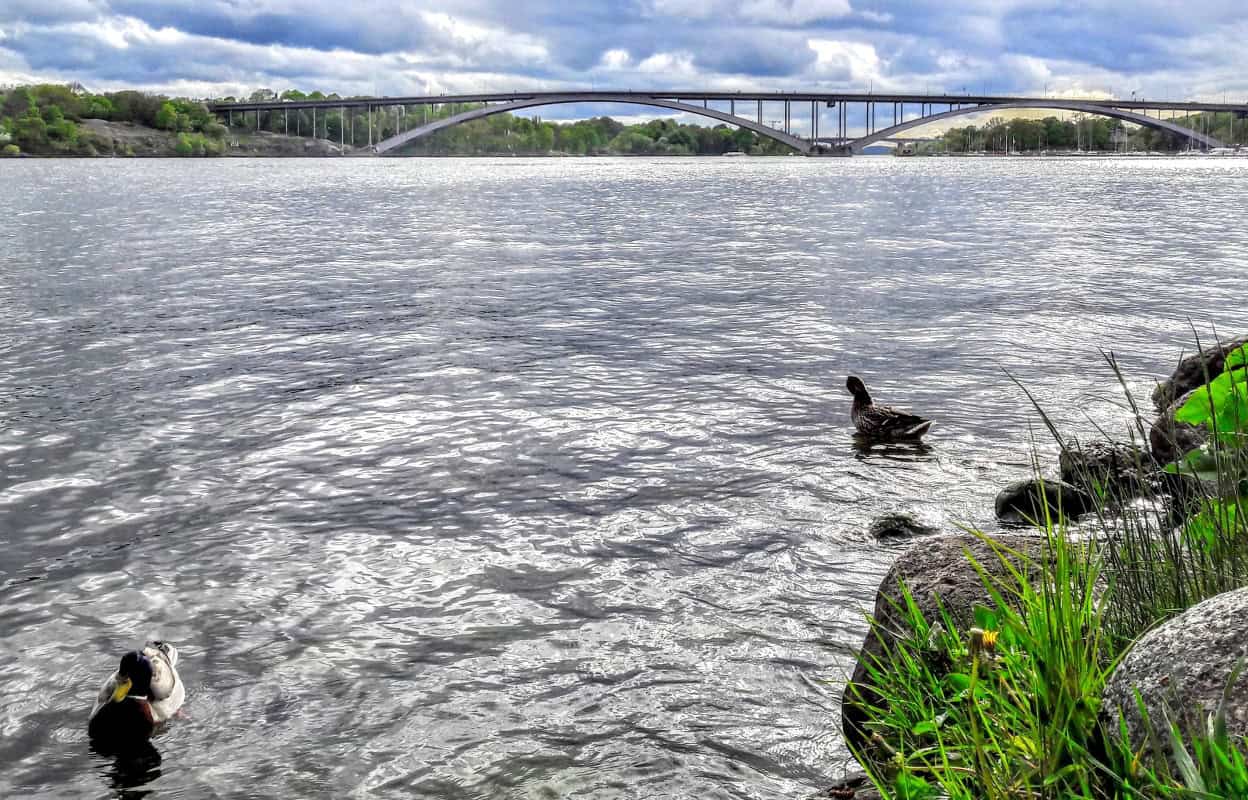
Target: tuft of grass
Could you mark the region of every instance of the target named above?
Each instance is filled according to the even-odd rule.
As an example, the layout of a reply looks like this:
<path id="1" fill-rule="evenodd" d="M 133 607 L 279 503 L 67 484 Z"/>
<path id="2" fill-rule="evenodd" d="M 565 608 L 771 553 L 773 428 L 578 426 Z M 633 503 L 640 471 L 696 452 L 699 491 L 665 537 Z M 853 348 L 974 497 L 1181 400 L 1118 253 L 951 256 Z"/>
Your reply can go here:
<path id="1" fill-rule="evenodd" d="M 1209 377 L 1177 413 L 1180 421 L 1208 427 L 1209 443 L 1161 470 L 1140 458 L 1137 477 L 1124 488 L 1097 483 L 1099 537 L 1073 543 L 1062 518 L 1037 520 L 1045 535 L 1044 556 L 1034 560 L 978 533 L 1005 570 L 988 570 L 966 554 L 993 603 L 974 609 L 975 626 L 960 631 L 943 607 L 933 620 L 926 619 L 904 584 L 896 608 L 903 623 L 883 642 L 882 655 L 863 660 L 873 686 L 858 696 L 867 713 L 871 752 L 854 752 L 885 798 L 1019 800 L 1150 798 L 1201 798 L 1248 799 L 1248 744 L 1227 735 L 1225 698 L 1205 731 L 1183 731 L 1168 718 L 1156 721 L 1151 742 L 1133 753 L 1124 731 L 1107 731 L 1099 704 L 1105 682 L 1131 645 L 1147 630 L 1209 597 L 1248 585 L 1248 347 L 1229 354 L 1224 374 Z M 1144 419 L 1112 354 L 1105 357 L 1123 389 L 1134 422 L 1128 433 L 1132 443 L 1148 441 Z M 1062 448 L 1069 446 L 1050 417 L 1021 386 Z"/>
<path id="2" fill-rule="evenodd" d="M 874 694 L 868 726 L 876 749 L 891 755 L 885 764 L 876 764 L 871 775 L 886 796 L 977 797 L 1005 800 L 1085 796 L 1099 783 L 1104 767 L 1086 755 L 1100 748 L 1097 719 L 1100 691 L 1114 662 L 1106 656 L 1103 622 L 1105 593 L 1101 590 L 1094 543 L 1071 544 L 1060 526 L 1050 522 L 1044 555 L 1036 560 L 980 535 L 1005 570 L 998 578 L 967 554 L 993 602 L 974 610 L 975 626 L 960 631 L 943 608 L 939 620 L 925 620 L 909 591 L 901 586 L 904 637 L 867 668 Z M 915 794 L 923 784 L 931 788 L 928 795 Z M 865 764 L 868 755 L 855 753 Z"/>

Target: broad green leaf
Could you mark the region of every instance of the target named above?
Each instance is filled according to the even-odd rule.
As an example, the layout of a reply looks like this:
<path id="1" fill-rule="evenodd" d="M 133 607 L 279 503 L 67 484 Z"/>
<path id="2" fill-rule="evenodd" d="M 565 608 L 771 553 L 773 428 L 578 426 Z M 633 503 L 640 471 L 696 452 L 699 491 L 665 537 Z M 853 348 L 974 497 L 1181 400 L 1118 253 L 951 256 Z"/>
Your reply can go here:
<path id="1" fill-rule="evenodd" d="M 911 733 L 917 736 L 935 734 L 937 731 L 937 726 L 934 720 L 924 720 L 915 724 L 911 729 Z"/>
<path id="2" fill-rule="evenodd" d="M 896 800 L 928 800 L 936 795 L 936 791 L 925 779 L 903 772 L 897 776 L 895 784 Z"/>
<path id="3" fill-rule="evenodd" d="M 960 692 L 969 689 L 971 682 L 970 676 L 964 673 L 951 673 L 946 676 L 946 680 L 953 689 Z"/>

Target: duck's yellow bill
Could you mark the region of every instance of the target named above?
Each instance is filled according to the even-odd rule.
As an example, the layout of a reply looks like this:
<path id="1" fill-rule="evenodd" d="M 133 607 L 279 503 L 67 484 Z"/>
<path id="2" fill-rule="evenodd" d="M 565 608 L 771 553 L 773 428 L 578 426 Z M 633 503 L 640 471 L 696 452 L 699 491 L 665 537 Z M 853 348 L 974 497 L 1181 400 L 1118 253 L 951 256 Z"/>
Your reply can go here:
<path id="1" fill-rule="evenodd" d="M 132 686 L 132 682 L 130 679 L 126 679 L 117 685 L 112 695 L 112 702 L 119 702 L 125 698 L 129 692 Z"/>

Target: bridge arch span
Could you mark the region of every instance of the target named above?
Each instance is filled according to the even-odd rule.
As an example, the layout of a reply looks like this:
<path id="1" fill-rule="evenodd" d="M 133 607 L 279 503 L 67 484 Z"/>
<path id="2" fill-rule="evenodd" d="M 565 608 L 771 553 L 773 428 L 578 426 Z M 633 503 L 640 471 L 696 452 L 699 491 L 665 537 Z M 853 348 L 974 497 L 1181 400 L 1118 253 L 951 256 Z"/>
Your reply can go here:
<path id="1" fill-rule="evenodd" d="M 941 120 L 961 116 L 1010 109 L 1037 109 L 1075 111 L 1113 118 L 1173 133 L 1193 140 L 1208 148 L 1223 147 L 1223 143 L 1214 138 L 1177 124 L 1130 111 L 1108 107 L 1097 103 L 1047 99 L 1042 101 L 1035 100 L 987 104 L 950 110 L 898 124 L 852 141 L 851 145 L 855 153 L 874 143 L 894 137 L 905 131 Z"/>
<path id="2" fill-rule="evenodd" d="M 592 97 L 575 94 L 526 98 L 496 105 L 488 105 L 423 125 L 383 140 L 374 146 L 374 151 L 379 154 L 389 152 L 410 142 L 444 129 L 489 116 L 542 106 L 578 103 L 611 103 L 639 105 L 675 110 L 710 118 L 746 129 L 789 146 L 804 154 L 810 153 L 815 146 L 806 140 L 751 120 L 714 109 L 651 96 L 626 93 L 607 95 L 596 93 Z"/>

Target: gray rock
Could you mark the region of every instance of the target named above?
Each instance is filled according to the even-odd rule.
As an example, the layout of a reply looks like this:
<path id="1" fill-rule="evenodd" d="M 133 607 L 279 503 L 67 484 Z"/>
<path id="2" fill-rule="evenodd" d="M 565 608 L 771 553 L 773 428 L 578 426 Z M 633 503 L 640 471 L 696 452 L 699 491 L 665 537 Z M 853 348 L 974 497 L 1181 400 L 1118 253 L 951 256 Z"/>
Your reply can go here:
<path id="1" fill-rule="evenodd" d="M 1150 447 L 1153 457 L 1157 463 L 1163 465 L 1176 460 L 1191 450 L 1203 445 L 1207 438 L 1207 430 L 1202 426 L 1194 426 L 1177 421 L 1175 417 L 1176 413 L 1190 397 L 1192 392 L 1188 391 L 1173 402 L 1162 412 L 1152 426 L 1149 433 Z"/>
<path id="2" fill-rule="evenodd" d="M 1248 587 L 1212 597 L 1144 635 L 1126 655 L 1106 684 L 1102 696 L 1102 713 L 1107 719 L 1107 729 L 1118 732 L 1120 720 L 1124 720 L 1132 747 L 1138 749 L 1150 738 L 1134 697 L 1137 689 L 1151 721 L 1166 743 L 1165 714 L 1189 735 L 1205 733 L 1208 715 L 1215 713 L 1227 689 L 1226 724 L 1230 737 L 1248 736 L 1248 668 L 1241 672 L 1236 681 L 1227 688 L 1231 675 L 1240 660 L 1248 658 Z M 1169 757 L 1169 746 L 1162 744 L 1163 756 Z"/>
<path id="3" fill-rule="evenodd" d="M 1092 494 L 1066 482 L 1058 480 L 1029 479 L 1012 483 L 1000 491 L 995 500 L 995 512 L 998 519 L 1008 524 L 1025 525 L 1035 522 L 1042 523 L 1045 517 L 1045 505 L 1049 509 L 1048 514 L 1055 522 L 1062 514 L 1069 520 L 1095 509 L 1096 501 Z"/>
<path id="4" fill-rule="evenodd" d="M 1154 390 L 1152 397 L 1155 408 L 1160 412 L 1169 408 L 1175 399 L 1202 385 L 1222 372 L 1227 354 L 1248 343 L 1248 337 L 1243 337 L 1223 344 L 1203 345 L 1202 351 L 1182 359 L 1169 379 L 1159 384 Z"/>
<path id="5" fill-rule="evenodd" d="M 993 607 L 995 603 L 967 557 L 968 552 L 989 575 L 1006 579 L 1007 571 L 996 553 L 981 538 L 962 532 L 926 539 L 903 553 L 886 575 L 878 591 L 873 614 L 874 630 L 867 635 L 857 664 L 842 697 L 842 727 L 847 742 L 871 760 L 882 762 L 886 758 L 877 753 L 863 727 L 868 717 L 862 703 L 875 704 L 880 702 L 863 662 L 879 659 L 900 642 L 896 634 L 904 628 L 902 616 L 892 604 L 902 602 L 898 584 L 904 581 L 925 618 L 930 621 L 939 620 L 942 605 L 960 631 L 973 625 L 975 606 Z M 1002 534 L 990 537 L 992 541 L 1018 553 L 1021 557 L 1009 556 L 1009 560 L 1028 574 L 1037 574 L 1039 560 L 1045 557 L 1047 542 L 1043 537 L 1020 534 Z M 939 672 L 941 665 L 932 665 Z"/>
<path id="6" fill-rule="evenodd" d="M 905 538 L 934 535 L 940 532 L 938 528 L 924 523 L 911 514 L 903 512 L 890 512 L 875 518 L 871 523 L 869 529 L 869 534 L 872 538 L 883 540 Z"/>
<path id="7" fill-rule="evenodd" d="M 1074 440 L 1065 444 L 1059 458 L 1061 480 L 1092 494 L 1103 493 L 1113 499 L 1124 500 L 1141 495 L 1148 487 L 1155 468 L 1152 456 L 1139 445 L 1101 440 L 1086 442 Z"/>

